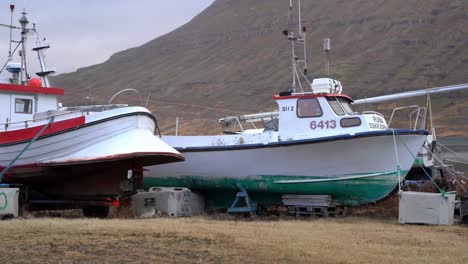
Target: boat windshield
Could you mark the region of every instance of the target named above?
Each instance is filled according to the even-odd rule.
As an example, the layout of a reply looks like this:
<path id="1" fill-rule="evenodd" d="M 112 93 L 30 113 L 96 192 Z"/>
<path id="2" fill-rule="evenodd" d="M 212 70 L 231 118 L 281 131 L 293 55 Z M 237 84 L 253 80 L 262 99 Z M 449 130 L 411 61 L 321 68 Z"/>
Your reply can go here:
<path id="1" fill-rule="evenodd" d="M 327 100 L 329 103 L 334 112 L 338 115 L 352 114 L 354 112 L 350 104 L 346 99 L 339 97 L 327 97 Z"/>
<path id="2" fill-rule="evenodd" d="M 327 102 L 328 100 L 329 104 L 333 110 L 337 115 L 344 115 L 345 113 L 345 112 L 342 107 L 341 107 L 339 102 L 337 101 L 335 97 L 327 97 Z"/>
<path id="3" fill-rule="evenodd" d="M 349 102 L 349 101 L 344 98 L 340 97 L 337 98 L 343 108 L 346 112 L 346 113 L 350 114 L 354 113 L 354 111 L 351 106 Z"/>

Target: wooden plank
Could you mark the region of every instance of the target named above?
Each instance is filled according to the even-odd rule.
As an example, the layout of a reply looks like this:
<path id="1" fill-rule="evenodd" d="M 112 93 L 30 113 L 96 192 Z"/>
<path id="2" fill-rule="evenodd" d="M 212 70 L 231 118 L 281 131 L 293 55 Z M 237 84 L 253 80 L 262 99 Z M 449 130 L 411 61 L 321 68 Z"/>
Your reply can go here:
<path id="1" fill-rule="evenodd" d="M 287 206 L 295 206 L 314 207 L 329 207 L 333 204 L 332 203 L 322 202 L 317 202 L 299 201 L 283 201 L 283 204 Z"/>
<path id="2" fill-rule="evenodd" d="M 298 199 L 309 198 L 328 199 L 332 199 L 333 198 L 329 195 L 293 195 L 289 194 L 287 195 L 282 195 L 282 198 L 285 199 L 291 199 L 289 198 L 295 199 L 300 198 Z"/>
<path id="3" fill-rule="evenodd" d="M 324 207 L 329 207 L 333 205 L 334 201 L 331 196 L 327 195 L 283 195 L 282 198 L 283 205 L 309 206 Z"/>

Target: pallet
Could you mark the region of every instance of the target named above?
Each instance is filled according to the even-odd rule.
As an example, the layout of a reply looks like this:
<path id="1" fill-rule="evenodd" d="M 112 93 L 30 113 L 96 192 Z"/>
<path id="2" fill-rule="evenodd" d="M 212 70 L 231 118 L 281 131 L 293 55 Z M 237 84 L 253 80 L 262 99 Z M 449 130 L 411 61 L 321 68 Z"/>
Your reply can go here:
<path id="1" fill-rule="evenodd" d="M 282 201 L 284 205 L 289 206 L 300 206 L 321 207 L 331 207 L 335 205 L 336 204 L 332 197 L 328 195 L 283 195 L 282 197 Z"/>
<path id="2" fill-rule="evenodd" d="M 288 206 L 289 213 L 296 216 L 297 217 L 322 217 L 326 218 L 331 217 L 339 217 L 346 216 L 347 211 L 345 207 L 341 206 L 333 207 L 319 207 L 299 206 Z"/>
<path id="3" fill-rule="evenodd" d="M 301 216 L 318 217 L 335 217 L 342 216 L 346 215 L 346 208 L 340 205 L 329 195 L 283 195 L 282 200 L 283 204 L 288 207 L 289 213 L 294 215 L 297 217 Z"/>

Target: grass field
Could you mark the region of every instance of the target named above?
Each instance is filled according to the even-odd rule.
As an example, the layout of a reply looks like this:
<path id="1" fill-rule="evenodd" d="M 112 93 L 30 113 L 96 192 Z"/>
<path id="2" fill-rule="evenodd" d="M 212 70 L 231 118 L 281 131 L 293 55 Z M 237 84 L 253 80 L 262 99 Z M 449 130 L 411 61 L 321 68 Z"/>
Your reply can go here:
<path id="1" fill-rule="evenodd" d="M 175 219 L 167 218 L 145 219 L 109 219 L 105 220 L 89 219 L 40 218 L 0 222 L 0 263 L 193 263 L 380 263 L 468 263 L 468 228 L 460 226 L 441 227 L 437 226 L 400 225 L 395 221 L 348 217 L 339 219 L 323 219 L 307 221 L 291 220 L 279 220 L 271 221 L 263 220 L 247 221 L 215 220 L 204 218 L 185 218 Z"/>

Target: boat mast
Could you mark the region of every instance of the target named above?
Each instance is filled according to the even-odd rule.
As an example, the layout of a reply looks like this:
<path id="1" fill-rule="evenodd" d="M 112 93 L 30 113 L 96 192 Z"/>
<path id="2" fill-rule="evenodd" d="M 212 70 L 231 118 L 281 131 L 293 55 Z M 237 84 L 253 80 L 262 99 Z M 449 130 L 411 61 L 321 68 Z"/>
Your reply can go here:
<path id="1" fill-rule="evenodd" d="M 12 59 L 12 40 L 13 22 L 13 14 L 15 7 L 15 5 L 10 5 L 10 10 L 11 14 L 10 19 L 10 31 L 9 48 L 9 52 L 8 61 L 11 61 Z"/>
<path id="2" fill-rule="evenodd" d="M 26 27 L 29 22 L 27 18 L 26 19 L 26 14 L 27 14 L 23 8 L 22 16 L 19 21 L 21 25 L 21 41 L 20 39 L 21 47 L 21 55 L 20 53 L 21 58 L 21 62 L 20 83 L 22 84 L 26 84 L 28 80 L 28 76 L 26 58 L 27 33 L 30 31 Z"/>
<path id="3" fill-rule="evenodd" d="M 34 34 L 35 38 L 35 42 L 36 46 L 31 50 L 37 52 L 37 56 L 39 63 L 40 71 L 36 73 L 42 80 L 42 87 L 50 87 L 49 75 L 55 73 L 55 70 L 49 70 L 46 65 L 44 51 L 51 47 L 47 44 L 42 46 L 36 27 L 36 25 L 34 22 L 32 28 L 27 28 L 29 21 L 26 16 L 27 12 L 23 8 L 22 16 L 19 21 L 21 27 L 13 26 L 13 14 L 15 7 L 14 5 L 10 5 L 11 16 L 10 21 L 10 25 L 2 24 L 0 26 L 4 27 L 8 27 L 10 30 L 10 39 L 8 57 L 7 61 L 3 67 L 0 71 L 0 74 L 10 61 L 11 62 L 13 58 L 13 55 L 21 44 L 21 48 L 19 52 L 19 56 L 21 57 L 20 70 L 17 72 L 19 73 L 18 84 L 27 84 L 30 78 L 27 67 L 27 38 L 28 34 Z M 21 30 L 21 40 L 17 41 L 13 40 L 12 33 L 13 29 L 17 29 Z M 12 52 L 12 46 L 13 42 L 18 44 Z"/>
<path id="4" fill-rule="evenodd" d="M 45 45 L 41 45 L 41 42 L 38 34 L 36 28 L 36 26 L 33 22 L 33 30 L 35 35 L 36 47 L 32 50 L 37 52 L 37 56 L 38 58 L 41 71 L 36 73 L 38 76 L 42 78 L 43 84 L 42 82 L 43 87 L 50 87 L 50 83 L 48 75 L 55 73 L 55 71 L 53 70 L 48 70 L 47 66 L 45 61 L 44 50 L 49 48 L 51 47 L 47 44 Z"/>
<path id="5" fill-rule="evenodd" d="M 307 78 L 307 66 L 306 33 L 306 26 L 302 27 L 301 6 L 301 0 L 298 0 L 298 29 L 296 35 L 296 30 L 294 26 L 294 15 L 293 0 L 290 0 L 289 13 L 289 29 L 282 32 L 285 34 L 290 42 L 291 52 L 291 63 L 292 83 L 291 87 L 292 93 L 296 93 L 297 86 L 299 86 L 302 94 L 304 92 L 302 88 L 301 77 L 311 86 L 311 84 Z M 300 60 L 296 54 L 296 44 L 303 44 L 303 58 Z M 302 71 L 298 70 L 299 66 L 298 63 L 302 63 Z"/>
<path id="6" fill-rule="evenodd" d="M 295 43 L 296 39 L 293 24 L 293 5 L 292 0 L 290 0 L 290 4 L 289 15 L 290 20 L 289 27 L 288 38 L 290 42 L 291 48 L 291 58 L 292 82 L 292 86 L 291 88 L 293 93 L 297 92 L 296 91 L 296 66 Z"/>

